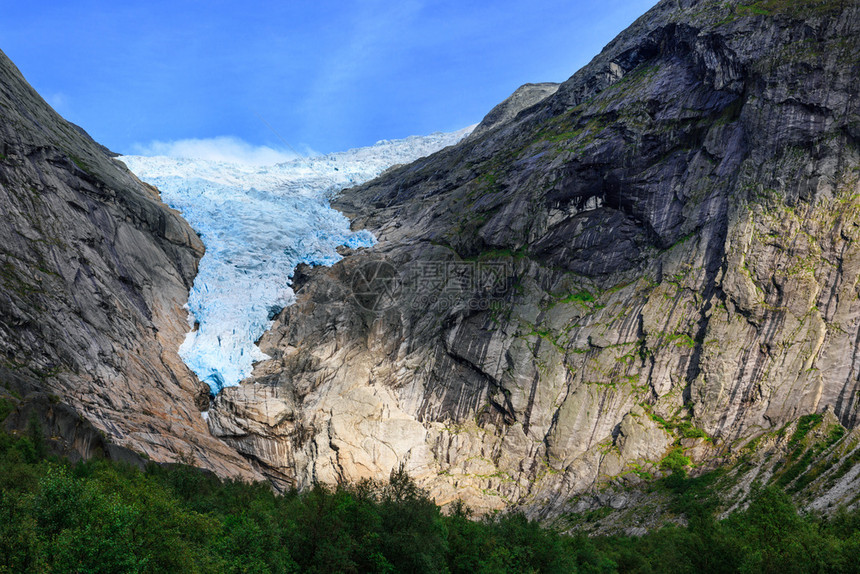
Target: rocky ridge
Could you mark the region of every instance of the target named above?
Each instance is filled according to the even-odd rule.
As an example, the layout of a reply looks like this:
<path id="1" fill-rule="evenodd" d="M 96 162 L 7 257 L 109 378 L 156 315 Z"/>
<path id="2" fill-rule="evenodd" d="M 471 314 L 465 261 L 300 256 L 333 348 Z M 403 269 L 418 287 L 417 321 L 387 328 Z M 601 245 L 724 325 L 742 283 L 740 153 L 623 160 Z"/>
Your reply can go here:
<path id="1" fill-rule="evenodd" d="M 401 463 L 444 504 L 459 498 L 481 511 L 516 506 L 546 517 L 584 493 L 663 472 L 674 461 L 705 468 L 730 461 L 753 438 L 775 432 L 805 415 L 828 411 L 839 428 L 856 428 L 860 329 L 860 183 L 860 5 L 855 1 L 786 1 L 734 2 L 663 0 L 553 93 L 493 115 L 464 142 L 340 194 L 334 204 L 380 240 L 372 249 L 360 249 L 329 269 L 305 270 L 297 303 L 283 311 L 258 346 L 274 359 L 258 364 L 251 379 L 218 395 L 210 415 L 211 432 L 259 464 L 276 484 L 299 486 L 383 477 Z M 849 459 L 857 443 L 838 442 Z"/>
<path id="2" fill-rule="evenodd" d="M 537 104 L 553 94 L 558 90 L 560 84 L 552 83 L 539 83 L 535 84 L 526 84 L 517 89 L 514 93 L 501 103 L 494 107 L 484 118 L 472 133 L 476 137 L 512 120 L 522 111 Z"/>

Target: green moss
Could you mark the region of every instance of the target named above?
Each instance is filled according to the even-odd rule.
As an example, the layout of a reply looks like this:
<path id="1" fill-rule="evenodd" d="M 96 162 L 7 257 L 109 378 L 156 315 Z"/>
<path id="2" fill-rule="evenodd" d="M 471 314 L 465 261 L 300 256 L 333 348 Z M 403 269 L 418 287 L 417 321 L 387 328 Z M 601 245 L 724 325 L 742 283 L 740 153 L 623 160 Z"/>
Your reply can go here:
<path id="1" fill-rule="evenodd" d="M 650 419 L 657 423 L 665 430 L 671 430 L 672 426 L 666 420 L 660 416 L 648 410 L 648 415 Z"/>
<path id="2" fill-rule="evenodd" d="M 558 336 L 554 335 L 550 330 L 535 327 L 529 334 L 532 335 L 537 335 L 537 336 L 553 345 L 559 353 L 564 354 L 565 350 L 560 341 Z"/>
<path id="3" fill-rule="evenodd" d="M 771 12 L 767 9 L 762 7 L 763 2 L 762 2 L 751 5 L 743 5 L 739 7 L 739 11 L 743 14 L 751 14 L 766 15 L 770 15 Z"/>
<path id="4" fill-rule="evenodd" d="M 761 435 L 751 440 L 743 447 L 742 452 L 751 454 L 756 451 L 763 435 Z"/>
<path id="5" fill-rule="evenodd" d="M 555 143 L 562 141 L 571 140 L 579 136 L 582 132 L 582 130 L 574 130 L 565 132 L 559 134 L 551 135 L 547 135 L 543 137 L 547 141 Z"/>
<path id="6" fill-rule="evenodd" d="M 558 300 L 556 303 L 589 303 L 595 301 L 595 296 L 586 290 L 581 290 L 570 294 Z"/>
<path id="7" fill-rule="evenodd" d="M 812 16 L 820 16 L 837 13 L 848 5 L 840 0 L 761 0 L 756 2 L 731 6 L 731 11 L 715 25 L 719 26 L 730 23 L 741 17 L 752 18 L 766 16 L 787 15 L 796 18 L 808 18 Z"/>
<path id="8" fill-rule="evenodd" d="M 570 302 L 581 302 L 585 303 L 594 301 L 596 297 L 586 290 L 582 290 L 577 292 L 570 295 L 566 300 Z"/>
<path id="9" fill-rule="evenodd" d="M 42 289 L 33 285 L 21 278 L 15 265 L 8 261 L 0 265 L 0 281 L 6 288 L 15 293 L 22 298 L 26 298 L 32 293 L 43 293 Z"/>
<path id="10" fill-rule="evenodd" d="M 695 426 L 691 419 L 689 414 L 680 417 L 677 412 L 669 421 L 653 412 L 650 405 L 644 404 L 642 405 L 650 419 L 658 424 L 663 430 L 676 437 L 675 443 L 675 447 L 680 448 L 680 440 L 686 438 L 701 438 L 713 443 L 715 439 L 707 434 L 705 430 Z"/>
<path id="11" fill-rule="evenodd" d="M 847 5 L 839 0 L 761 0 L 750 4 L 739 5 L 737 10 L 740 15 L 762 15 L 767 16 L 781 14 L 807 18 L 814 15 L 823 15 L 839 11 Z"/>
<path id="12" fill-rule="evenodd" d="M 525 148 L 527 149 L 539 144 L 560 144 L 555 151 L 558 153 L 564 150 L 579 152 L 596 140 L 606 127 L 613 123 L 613 118 L 599 116 L 586 119 L 578 114 L 566 114 L 549 120 L 537 134 L 532 142 Z"/>
<path id="13" fill-rule="evenodd" d="M 704 429 L 697 427 L 689 420 L 684 420 L 677 423 L 676 428 L 677 431 L 682 438 L 702 438 L 711 441 L 713 440 Z"/>
<path id="14" fill-rule="evenodd" d="M 634 463 L 630 465 L 630 472 L 632 473 L 641 479 L 648 481 L 653 480 L 653 476 L 650 472 L 643 470 L 642 466 L 638 464 Z"/>
<path id="15" fill-rule="evenodd" d="M 481 182 L 490 186 L 495 186 L 497 179 L 497 175 L 492 172 L 481 175 L 478 179 Z"/>

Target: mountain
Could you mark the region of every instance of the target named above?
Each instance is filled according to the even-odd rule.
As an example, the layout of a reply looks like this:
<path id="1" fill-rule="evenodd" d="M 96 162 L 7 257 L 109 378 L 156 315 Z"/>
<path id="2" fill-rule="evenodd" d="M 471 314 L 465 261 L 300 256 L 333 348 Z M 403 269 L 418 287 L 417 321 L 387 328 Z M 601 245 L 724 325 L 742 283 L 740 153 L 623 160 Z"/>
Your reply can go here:
<path id="1" fill-rule="evenodd" d="M 255 464 L 209 433 L 206 418 L 211 393 L 244 377 L 254 359 L 266 359 L 253 344 L 268 326 L 271 313 L 291 302 L 290 276 L 297 263 L 330 264 L 341 258 L 337 246 L 373 244 L 370 233 L 351 233 L 346 219 L 327 205 L 329 193 L 372 178 L 394 165 L 409 162 L 460 140 L 470 131 L 382 141 L 371 147 L 260 168 L 194 160 L 118 156 L 92 140 L 85 131 L 61 118 L 27 83 L 7 57 L 0 52 L 0 203 L 3 207 L 0 300 L 0 398 L 16 407 L 4 422 L 8 430 L 25 431 L 35 419 L 55 451 L 73 459 L 106 456 L 142 466 L 146 461 L 189 463 L 228 478 L 264 481 Z M 139 181 L 123 162 L 163 188 L 164 196 L 155 186 Z M 197 231 L 162 199 L 183 211 Z M 204 257 L 203 237 L 211 251 Z"/>
<path id="2" fill-rule="evenodd" d="M 74 458 L 106 455 L 142 465 L 142 455 L 158 461 L 186 460 L 230 478 L 261 479 L 242 456 L 211 436 L 199 408 L 208 405 L 208 388 L 200 384 L 176 353 L 187 329 L 184 307 L 204 246 L 188 224 L 161 202 L 156 189 L 141 182 L 82 130 L 64 120 L 29 86 L 9 59 L 0 51 L 0 199 L 3 215 L 0 225 L 0 396 L 17 407 L 5 422 L 8 429 L 24 429 L 32 418 L 41 425 L 54 450 Z"/>
<path id="3" fill-rule="evenodd" d="M 804 509 L 826 511 L 858 504 L 860 282 L 860 4 L 855 0 L 663 1 L 611 42 L 595 59 L 562 84 L 527 84 L 493 110 L 467 138 L 420 160 L 399 151 L 365 168 L 354 181 L 380 177 L 337 194 L 330 203 L 353 222 L 330 212 L 320 182 L 303 189 L 295 165 L 253 173 L 182 161 L 125 158 L 140 173 L 157 181 L 212 247 L 213 275 L 207 275 L 202 241 L 182 217 L 82 130 L 57 116 L 0 53 L 0 266 L 0 399 L 14 407 L 3 423 L 12 431 L 41 427 L 54 451 L 72 458 L 106 456 L 134 463 L 184 461 L 233 479 L 268 480 L 279 489 L 384 478 L 401 466 L 442 505 L 460 500 L 480 512 L 513 507 L 575 529 L 603 515 L 600 528 L 649 529 L 663 509 L 652 479 L 713 470 L 727 511 L 740 507 L 757 484 L 772 483 L 789 491 Z M 212 321 L 190 289 L 221 290 L 236 322 Z M 248 365 L 218 351 L 207 334 L 229 327 L 238 331 L 231 347 L 260 360 L 246 379 Z M 291 208 L 311 224 L 300 246 L 274 235 Z M 329 166 L 332 186 L 347 183 L 338 169 L 343 156 Z M 245 277 L 272 279 L 278 287 L 265 293 Z M 200 324 L 189 338 L 189 306 Z M 183 344 L 204 350 L 196 364 Z"/>
<path id="4" fill-rule="evenodd" d="M 518 506 L 539 517 L 596 504 L 623 508 L 629 496 L 601 497 L 670 472 L 731 466 L 740 498 L 752 483 L 776 479 L 806 498 L 804 504 L 854 504 L 857 472 L 847 472 L 857 455 L 860 250 L 860 115 L 860 7 L 856 1 L 763 0 L 755 3 L 663 0 L 609 44 L 597 57 L 556 89 L 526 90 L 495 111 L 464 142 L 339 194 L 332 204 L 377 238 L 374 247 L 359 249 L 328 269 L 300 269 L 301 289 L 295 304 L 282 310 L 258 346 L 271 359 L 257 364 L 251 378 L 218 394 L 209 415 L 210 430 L 235 449 L 258 461 L 263 472 L 280 484 L 300 486 L 384 477 L 400 463 L 443 504 L 459 499 L 482 511 Z"/>

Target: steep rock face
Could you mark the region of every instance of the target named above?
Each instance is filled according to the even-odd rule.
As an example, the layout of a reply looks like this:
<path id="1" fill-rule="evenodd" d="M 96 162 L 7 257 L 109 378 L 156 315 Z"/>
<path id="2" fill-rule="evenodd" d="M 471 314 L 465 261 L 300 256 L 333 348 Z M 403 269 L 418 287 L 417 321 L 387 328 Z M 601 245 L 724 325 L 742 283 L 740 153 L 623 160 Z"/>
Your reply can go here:
<path id="1" fill-rule="evenodd" d="M 18 414 L 10 418 L 9 425 L 27 424 L 21 413 L 37 413 L 48 432 L 67 444 L 58 447 L 85 457 L 92 453 L 92 425 L 112 443 L 136 450 L 157 461 L 190 460 L 230 477 L 258 477 L 246 460 L 211 436 L 195 402 L 209 405 L 206 391 L 184 365 L 176 352 L 188 328 L 183 307 L 204 247 L 185 220 L 161 203 L 156 189 L 142 183 L 80 129 L 59 117 L 30 87 L 7 57 L 0 52 L 0 204 L 3 214 L 0 224 L 0 377 L 6 397 L 18 405 Z M 73 412 L 86 419 L 75 425 Z"/>
<path id="2" fill-rule="evenodd" d="M 860 7 L 857 2 L 727 2 L 661 1 L 549 97 L 452 147 L 340 195 L 335 205 L 377 235 L 379 244 L 307 277 L 295 305 L 283 311 L 259 345 L 270 357 L 241 388 L 228 389 L 215 400 L 211 429 L 287 485 L 381 478 L 400 462 L 443 503 L 459 498 L 482 510 L 520 504 L 538 514 L 560 508 L 567 499 L 611 479 L 654 468 L 674 448 L 698 461 L 716 464 L 753 437 L 828 406 L 843 426 L 857 426 L 860 323 L 860 171 Z"/>

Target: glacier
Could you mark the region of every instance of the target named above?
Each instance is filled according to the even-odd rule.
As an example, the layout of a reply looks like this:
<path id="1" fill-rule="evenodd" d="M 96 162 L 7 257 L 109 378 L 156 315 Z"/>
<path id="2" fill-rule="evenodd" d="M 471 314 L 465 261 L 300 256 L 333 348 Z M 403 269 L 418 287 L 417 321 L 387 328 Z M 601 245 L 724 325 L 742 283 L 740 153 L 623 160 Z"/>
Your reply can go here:
<path id="1" fill-rule="evenodd" d="M 206 248 L 188 300 L 189 322 L 192 328 L 180 348 L 180 355 L 189 367 L 216 395 L 223 387 L 234 386 L 251 374 L 254 363 L 269 358 L 254 344 L 271 325 L 274 314 L 296 299 L 290 285 L 296 264 L 331 265 L 342 259 L 336 249 L 341 246 L 353 248 L 373 246 L 375 239 L 368 231 L 351 232 L 348 219 L 330 206 L 329 200 L 336 191 L 370 180 L 394 165 L 408 163 L 454 144 L 470 133 L 473 126 L 459 131 L 381 141 L 371 146 L 265 166 L 233 162 L 159 156 L 121 156 L 117 158 L 142 180 L 158 187 L 163 201 L 180 212 L 200 236 Z"/>

